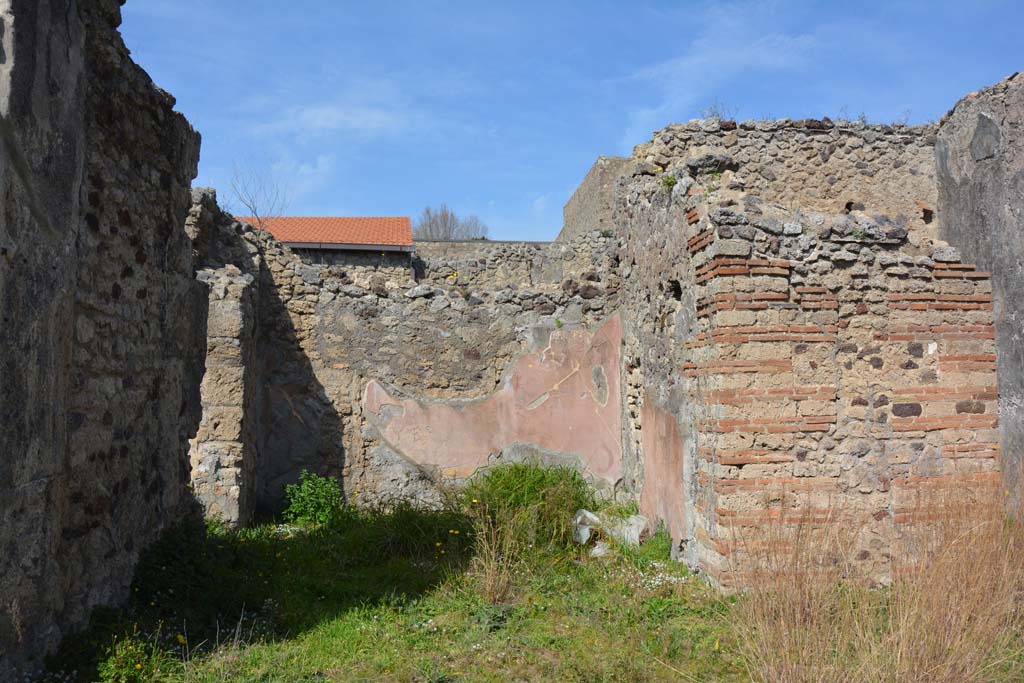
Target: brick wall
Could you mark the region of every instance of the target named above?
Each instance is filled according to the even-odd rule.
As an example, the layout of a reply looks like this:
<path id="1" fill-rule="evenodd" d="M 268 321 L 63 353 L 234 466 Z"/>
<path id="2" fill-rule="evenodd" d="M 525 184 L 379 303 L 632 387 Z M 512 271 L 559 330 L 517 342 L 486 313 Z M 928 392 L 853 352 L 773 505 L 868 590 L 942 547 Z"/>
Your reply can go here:
<path id="1" fill-rule="evenodd" d="M 824 519 L 835 509 L 857 518 L 857 557 L 867 573 L 885 579 L 893 543 L 902 524 L 915 522 L 940 491 L 985 491 L 994 495 L 1000 484 L 992 292 L 988 274 L 960 261 L 954 248 L 909 231 L 907 224 L 855 208 L 838 212 L 791 210 L 747 190 L 745 165 L 727 168 L 675 165 L 674 183 L 648 161 L 639 158 L 618 188 L 619 216 L 625 228 L 624 266 L 627 358 L 639 375 L 633 393 L 643 408 L 627 419 L 626 446 L 638 452 L 643 471 L 654 468 L 677 481 L 683 504 L 666 519 L 679 545 L 679 554 L 724 585 L 734 578 L 729 568 L 744 567 L 743 542 L 755 539 L 778 517 Z M 673 415 L 679 433 L 660 425 L 659 410 Z"/>

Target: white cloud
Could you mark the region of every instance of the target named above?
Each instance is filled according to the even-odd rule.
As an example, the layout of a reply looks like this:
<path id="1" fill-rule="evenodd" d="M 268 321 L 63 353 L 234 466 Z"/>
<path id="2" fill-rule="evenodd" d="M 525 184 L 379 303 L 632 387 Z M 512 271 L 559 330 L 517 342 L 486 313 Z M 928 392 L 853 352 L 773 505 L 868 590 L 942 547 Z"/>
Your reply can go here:
<path id="1" fill-rule="evenodd" d="M 821 42 L 820 37 L 813 32 L 793 33 L 773 29 L 774 17 L 779 14 L 779 3 L 769 0 L 712 6 L 703 17 L 693 19 L 690 23 L 704 27 L 683 53 L 673 58 L 644 67 L 625 80 L 644 82 L 654 86 L 658 91 L 658 100 L 646 106 L 629 111 L 629 123 L 620 143 L 626 149 L 649 139 L 652 131 L 679 120 L 696 106 L 707 105 L 717 90 L 739 75 L 750 72 L 773 72 L 796 69 L 808 63 Z"/>
<path id="2" fill-rule="evenodd" d="M 334 171 L 336 158 L 332 155 L 320 154 L 311 159 L 302 160 L 289 157 L 278 158 L 271 166 L 271 177 L 282 185 L 290 204 L 324 188 L 331 179 Z"/>
<path id="3" fill-rule="evenodd" d="M 532 210 L 535 215 L 540 215 L 544 214 L 548 206 L 550 199 L 550 194 L 544 194 L 535 198 L 532 203 Z"/>
<path id="4" fill-rule="evenodd" d="M 387 79 L 356 79 L 343 83 L 330 85 L 332 95 L 329 99 L 304 101 L 303 93 L 322 92 L 323 88 L 311 88 L 309 83 L 297 83 L 284 86 L 268 97 L 255 101 L 256 107 L 264 112 L 262 120 L 251 127 L 251 132 L 258 136 L 272 136 L 292 142 L 313 142 L 326 137 L 363 140 L 404 133 L 411 129 L 423 127 L 426 118 L 420 108 L 413 106 L 407 91 L 397 83 Z M 281 108 L 282 101 L 295 103 Z"/>
<path id="5" fill-rule="evenodd" d="M 300 137 L 311 137 L 327 133 L 339 133 L 365 137 L 399 131 L 407 127 L 409 121 L 403 112 L 380 107 L 354 104 L 330 103 L 320 103 L 304 106 L 289 107 L 279 119 L 254 126 L 255 132 L 263 134 L 285 134 Z"/>

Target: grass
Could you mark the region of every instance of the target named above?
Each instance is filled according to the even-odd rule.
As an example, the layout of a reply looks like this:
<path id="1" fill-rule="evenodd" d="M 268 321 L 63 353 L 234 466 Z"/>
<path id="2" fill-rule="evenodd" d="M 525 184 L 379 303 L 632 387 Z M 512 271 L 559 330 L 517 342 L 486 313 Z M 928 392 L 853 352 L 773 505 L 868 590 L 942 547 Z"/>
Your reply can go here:
<path id="1" fill-rule="evenodd" d="M 907 527 L 898 545 L 892 586 L 879 588 L 864 581 L 851 558 L 859 528 L 836 513 L 824 523 L 801 514 L 768 527 L 766 537 L 742 540 L 745 554 L 757 561 L 746 594 L 726 598 L 669 558 L 672 541 L 663 529 L 635 549 L 612 544 L 612 554 L 597 558 L 569 542 L 569 520 L 580 506 L 623 517 L 636 512 L 632 504 L 601 504 L 575 470 L 522 464 L 497 466 L 470 481 L 442 510 L 422 510 L 400 503 L 386 509 L 360 510 L 341 505 L 329 481 L 313 477 L 289 494 L 294 505 L 287 524 L 234 531 L 215 524 L 188 523 L 170 530 L 140 561 L 129 604 L 122 610 L 97 612 L 86 632 L 68 640 L 52 663 L 53 670 L 78 672 L 77 681 L 186 683 L 355 681 L 434 682 L 598 682 L 925 683 L 987 683 L 1022 680 L 1024 619 L 1018 605 L 1024 590 L 1024 532 L 1006 521 L 997 503 L 965 507 L 950 503 L 921 515 L 934 523 Z"/>
<path id="2" fill-rule="evenodd" d="M 567 541 L 569 520 L 578 506 L 595 505 L 592 491 L 574 470 L 505 464 L 474 480 L 442 511 L 418 510 L 402 503 L 379 511 L 342 507 L 319 480 L 306 489 L 331 508 L 326 523 L 310 523 L 325 511 L 312 503 L 288 524 L 233 531 L 217 524 L 186 523 L 169 531 L 141 559 L 129 604 L 122 610 L 97 612 L 88 630 L 67 641 L 51 663 L 53 670 L 78 671 L 81 681 L 222 683 L 230 681 L 304 682 L 321 681 L 676 681 L 681 680 L 737 681 L 746 679 L 730 648 L 723 615 L 732 605 L 668 558 L 669 539 L 660 533 L 637 551 L 593 559 Z"/>
<path id="3" fill-rule="evenodd" d="M 1024 532 L 1019 524 L 1007 521 L 1000 500 L 983 501 L 933 500 L 930 507 L 915 512 L 920 521 L 901 530 L 892 567 L 892 584 L 882 590 L 870 585 L 852 562 L 858 527 L 838 510 L 831 511 L 824 524 L 777 522 L 768 531 L 767 543 L 747 543 L 756 565 L 749 592 L 732 613 L 732 623 L 753 680 L 765 683 L 784 681 L 795 683 L 983 683 L 1024 680 L 1024 616 L 1019 607 L 1024 588 Z"/>
<path id="4" fill-rule="evenodd" d="M 472 511 L 480 510 L 500 526 L 504 526 L 517 536 L 517 541 L 521 546 L 552 548 L 565 546 L 570 542 L 572 517 L 581 508 L 592 509 L 598 506 L 592 488 L 577 470 L 567 467 L 543 467 L 530 463 L 509 463 L 484 470 L 474 477 L 458 495 L 457 502 L 465 509 Z"/>

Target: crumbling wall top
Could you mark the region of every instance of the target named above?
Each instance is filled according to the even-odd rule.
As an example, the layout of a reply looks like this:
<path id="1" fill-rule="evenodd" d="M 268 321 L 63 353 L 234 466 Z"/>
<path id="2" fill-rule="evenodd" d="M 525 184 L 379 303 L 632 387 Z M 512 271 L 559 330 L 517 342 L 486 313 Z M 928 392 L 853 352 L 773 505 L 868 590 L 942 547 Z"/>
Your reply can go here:
<path id="1" fill-rule="evenodd" d="M 882 216 L 914 233 L 933 236 L 936 189 L 933 154 L 936 126 L 883 125 L 813 119 L 734 122 L 712 118 L 671 125 L 653 135 L 652 140 L 635 148 L 631 159 L 652 174 L 685 172 L 705 176 L 712 185 L 718 174 L 730 169 L 738 174 L 745 190 L 763 199 L 789 208 L 840 213 L 858 210 Z"/>

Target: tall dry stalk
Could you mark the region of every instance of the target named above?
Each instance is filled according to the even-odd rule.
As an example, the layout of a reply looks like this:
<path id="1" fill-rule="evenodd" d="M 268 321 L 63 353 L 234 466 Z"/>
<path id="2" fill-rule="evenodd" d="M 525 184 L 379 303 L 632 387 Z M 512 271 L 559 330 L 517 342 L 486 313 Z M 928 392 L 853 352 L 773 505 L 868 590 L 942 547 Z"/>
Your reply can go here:
<path id="1" fill-rule="evenodd" d="M 735 542 L 737 552 L 731 570 L 735 582 L 748 588 L 732 613 L 734 627 L 752 679 L 764 683 L 842 683 L 855 680 L 847 669 L 854 652 L 849 636 L 865 608 L 865 593 L 847 582 L 851 567 L 849 553 L 853 547 L 851 526 L 837 522 L 835 513 L 813 522 L 809 514 L 797 511 L 785 511 L 756 533 L 739 534 Z"/>
<path id="2" fill-rule="evenodd" d="M 1022 681 L 1021 629 L 1024 624 L 1020 610 L 1024 576 L 1024 531 L 1019 524 L 1007 521 L 1002 507 L 996 499 L 977 504 L 961 500 L 940 503 L 928 521 L 908 529 L 899 543 L 892 586 L 887 592 L 885 617 L 877 636 L 865 644 L 864 680 L 881 683 L 930 683 L 934 682 L 977 683 L 1004 680 Z"/>
<path id="3" fill-rule="evenodd" d="M 471 573 L 478 581 L 481 594 L 492 604 L 504 603 L 511 596 L 515 570 L 521 558 L 521 528 L 527 516 L 523 513 L 493 514 L 482 506 L 473 512 L 474 532 L 474 554 L 471 565 Z"/>
<path id="4" fill-rule="evenodd" d="M 998 500 L 979 505 L 952 501 L 932 507 L 941 513 L 920 515 L 926 521 L 901 530 L 900 540 L 894 544 L 893 583 L 887 588 L 873 588 L 851 560 L 859 528 L 851 518 L 832 511 L 825 523 L 807 521 L 806 515 L 791 523 L 783 516 L 739 543 L 747 564 L 733 567 L 735 579 L 748 587 L 733 613 L 740 646 L 753 680 L 765 683 L 981 683 L 1022 680 L 1021 636 L 1024 623 L 1019 607 L 1024 581 L 1024 535 L 1019 524 L 1007 522 Z"/>

